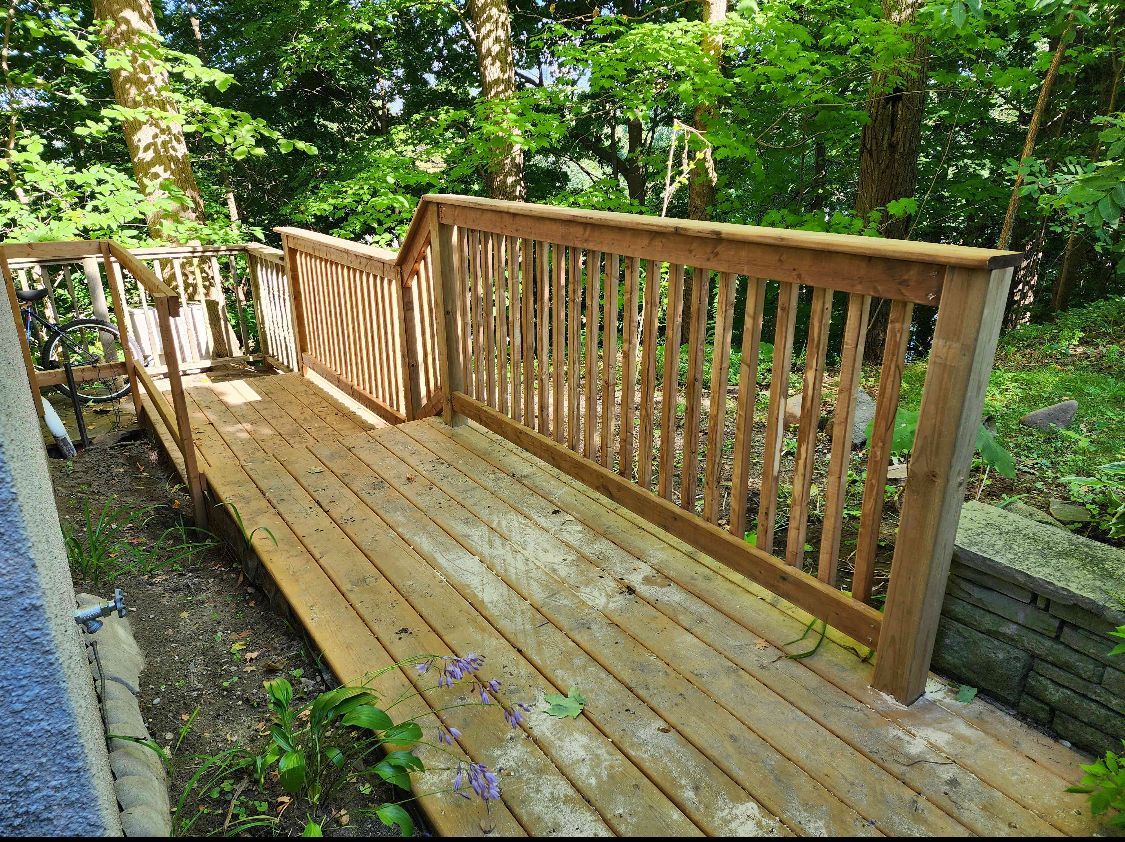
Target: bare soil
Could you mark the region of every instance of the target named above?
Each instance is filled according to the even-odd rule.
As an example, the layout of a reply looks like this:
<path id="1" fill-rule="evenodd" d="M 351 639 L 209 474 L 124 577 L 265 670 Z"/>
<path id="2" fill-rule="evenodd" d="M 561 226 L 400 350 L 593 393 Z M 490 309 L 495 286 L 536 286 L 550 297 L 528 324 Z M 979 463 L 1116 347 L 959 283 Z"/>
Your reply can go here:
<path id="1" fill-rule="evenodd" d="M 202 792 L 184 792 L 203 759 L 237 746 L 257 751 L 266 746 L 268 722 L 263 681 L 283 675 L 294 685 L 296 704 L 336 685 L 306 643 L 302 630 L 290 627 L 269 605 L 263 592 L 252 585 L 222 545 L 206 548 L 177 569 L 120 578 L 97 587 L 75 575 L 75 589 L 108 596 L 116 586 L 124 590 L 134 634 L 147 659 L 141 679 L 141 708 L 151 737 L 173 757 L 170 796 L 174 808 L 183 799 L 175 824 L 179 828 L 198 812 L 190 834 L 224 835 L 241 817 L 264 814 L 276 819 L 276 826 L 252 829 L 253 835 L 300 835 L 308 817 L 269 779 L 264 794 L 240 775 Z M 131 530 L 128 541 L 154 541 L 167 529 L 190 520 L 190 500 L 174 471 L 167 468 L 124 404 L 104 411 L 86 410 L 92 443 L 72 461 L 49 460 L 63 529 L 83 529 L 83 501 L 97 513 L 108 502 L 134 510 L 153 507 L 148 522 Z M 375 807 L 394 793 L 375 791 L 364 797 L 347 792 L 345 806 L 330 809 L 324 832 L 329 835 L 396 835 L 376 818 L 362 814 L 360 806 Z M 57 409 L 72 430 L 73 412 L 60 402 Z"/>

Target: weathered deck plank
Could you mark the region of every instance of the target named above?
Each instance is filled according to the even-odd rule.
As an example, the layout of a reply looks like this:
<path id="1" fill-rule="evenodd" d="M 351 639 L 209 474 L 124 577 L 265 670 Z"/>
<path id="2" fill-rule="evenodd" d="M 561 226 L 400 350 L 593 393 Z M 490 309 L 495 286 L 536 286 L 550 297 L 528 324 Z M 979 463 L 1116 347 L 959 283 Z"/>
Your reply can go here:
<path id="1" fill-rule="evenodd" d="M 537 708 L 521 728 L 510 731 L 497 711 L 476 707 L 437 714 L 464 733 L 460 743 L 471 758 L 505 768 L 503 800 L 487 815 L 448 792 L 420 802 L 435 830 L 443 834 L 691 835 L 884 834 L 1078 835 L 1093 831 L 1081 797 L 1064 793 L 1082 757 L 981 701 L 960 706 L 937 680 L 925 697 L 907 709 L 869 688 L 873 668 L 834 630 L 814 657 L 796 661 L 784 656 L 812 645 L 792 643 L 809 619 L 801 611 L 476 424 L 451 429 L 435 419 L 376 430 L 299 374 L 186 377 L 192 425 L 213 502 L 234 505 L 248 530 L 267 525 L 278 543 L 258 532 L 251 546 L 339 678 L 353 682 L 398 659 L 422 654 L 479 651 L 514 699 L 536 699 Z M 580 687 L 589 700 L 579 720 L 557 720 L 542 713 L 541 693 Z M 380 677 L 379 692 L 397 697 L 420 688 L 420 677 L 408 669 Z M 419 791 L 444 790 L 449 772 L 434 771 Z M 422 749 L 432 767 L 448 765 L 430 749 Z M 421 701 L 411 713 L 429 715 Z"/>

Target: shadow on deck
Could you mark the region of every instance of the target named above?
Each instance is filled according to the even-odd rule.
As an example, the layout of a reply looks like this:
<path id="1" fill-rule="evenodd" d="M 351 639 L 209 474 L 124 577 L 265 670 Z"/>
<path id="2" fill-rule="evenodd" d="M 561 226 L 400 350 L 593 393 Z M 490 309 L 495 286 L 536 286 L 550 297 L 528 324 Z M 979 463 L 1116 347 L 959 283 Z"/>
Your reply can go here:
<path id="1" fill-rule="evenodd" d="M 811 648 L 811 637 L 797 644 L 809 618 L 798 609 L 495 435 L 473 424 L 453 429 L 434 418 L 393 427 L 368 423 L 298 374 L 211 373 L 184 379 L 200 462 L 212 503 L 233 505 L 253 538 L 253 550 L 341 682 L 358 682 L 392 662 L 424 654 L 479 652 L 510 698 L 534 703 L 525 727 L 510 731 L 496 709 L 464 707 L 440 713 L 442 721 L 460 729 L 467 756 L 502 770 L 503 798 L 489 813 L 447 792 L 420 801 L 430 823 L 441 834 L 531 834 L 913 835 L 918 834 L 1058 835 L 1091 833 L 1081 796 L 1065 794 L 1082 757 L 978 699 L 965 706 L 954 701 L 955 690 L 934 677 L 924 698 L 907 708 L 869 687 L 873 667 L 837 635 L 804 660 L 785 656 Z M 578 686 L 589 701 L 580 718 L 562 720 L 543 714 L 542 695 Z M 396 698 L 434 682 L 409 669 L 382 675 L 372 685 L 386 698 Z M 430 771 L 416 784 L 419 792 L 448 790 L 450 771 Z M 401 718 L 427 713 L 417 696 L 397 710 Z M 449 764 L 431 748 L 419 752 L 436 769 Z"/>

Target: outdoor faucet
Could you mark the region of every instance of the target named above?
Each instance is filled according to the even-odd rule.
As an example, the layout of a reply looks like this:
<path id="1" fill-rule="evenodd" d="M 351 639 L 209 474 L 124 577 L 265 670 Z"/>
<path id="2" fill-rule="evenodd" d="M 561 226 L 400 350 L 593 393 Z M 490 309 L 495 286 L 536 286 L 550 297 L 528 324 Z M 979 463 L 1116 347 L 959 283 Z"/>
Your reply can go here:
<path id="1" fill-rule="evenodd" d="M 88 606 L 75 612 L 74 616 L 75 622 L 83 627 L 87 633 L 92 634 L 98 631 L 103 625 L 101 618 L 111 616 L 115 611 L 121 619 L 127 616 L 127 609 L 124 602 L 124 594 L 120 588 L 115 588 L 113 600 L 104 604 Z"/>

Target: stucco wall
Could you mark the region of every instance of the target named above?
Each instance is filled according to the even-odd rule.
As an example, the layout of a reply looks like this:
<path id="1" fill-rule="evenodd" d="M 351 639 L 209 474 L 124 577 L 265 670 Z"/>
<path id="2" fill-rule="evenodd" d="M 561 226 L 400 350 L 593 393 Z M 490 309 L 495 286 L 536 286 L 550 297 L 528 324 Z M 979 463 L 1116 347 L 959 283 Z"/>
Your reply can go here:
<path id="1" fill-rule="evenodd" d="M 0 775 L 0 834 L 87 835 L 120 834 L 120 827 L 96 696 L 79 631 L 73 619 L 75 598 L 37 417 L 6 295 L 0 293 L 4 313 L 0 311 L 0 626 L 3 643 L 0 647 L 0 755 L 5 763 Z"/>

